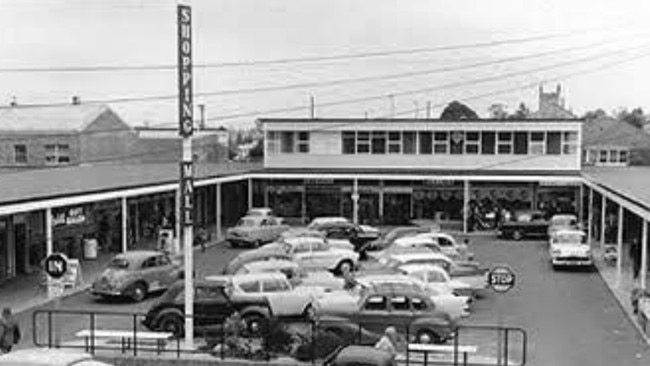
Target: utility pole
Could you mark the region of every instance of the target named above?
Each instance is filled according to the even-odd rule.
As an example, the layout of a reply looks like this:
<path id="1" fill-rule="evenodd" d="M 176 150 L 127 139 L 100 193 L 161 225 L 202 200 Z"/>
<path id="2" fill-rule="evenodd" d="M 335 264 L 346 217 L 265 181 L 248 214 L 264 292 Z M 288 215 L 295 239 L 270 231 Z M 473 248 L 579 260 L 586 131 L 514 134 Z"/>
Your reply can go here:
<path id="1" fill-rule="evenodd" d="M 193 180 L 192 137 L 194 130 L 193 87 L 192 50 L 192 15 L 190 6 L 178 3 L 177 8 L 178 65 L 179 134 L 182 138 L 182 155 L 180 165 L 180 179 L 179 186 L 180 190 L 181 224 L 184 258 L 184 282 L 185 288 L 184 295 L 185 329 L 184 329 L 186 348 L 194 349 L 193 335 L 193 316 L 194 294 L 193 261 Z"/>
<path id="2" fill-rule="evenodd" d="M 204 130 L 206 126 L 205 109 L 205 104 L 200 104 L 198 105 L 200 112 L 200 117 L 199 130 Z"/>
<path id="3" fill-rule="evenodd" d="M 310 117 L 311 119 L 315 119 L 315 101 L 313 96 L 314 95 L 310 96 Z"/>
<path id="4" fill-rule="evenodd" d="M 426 112 L 426 119 L 430 119 L 431 117 L 431 101 L 427 101 Z"/>

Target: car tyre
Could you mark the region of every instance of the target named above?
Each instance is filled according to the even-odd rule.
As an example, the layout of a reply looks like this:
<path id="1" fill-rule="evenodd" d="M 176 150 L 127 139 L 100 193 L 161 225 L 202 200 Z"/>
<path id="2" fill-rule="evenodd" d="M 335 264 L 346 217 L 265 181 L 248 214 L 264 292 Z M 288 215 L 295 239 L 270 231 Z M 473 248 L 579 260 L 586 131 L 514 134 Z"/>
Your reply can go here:
<path id="1" fill-rule="evenodd" d="M 418 343 L 430 344 L 431 343 L 436 344 L 440 344 L 445 342 L 445 339 L 443 338 L 435 332 L 429 329 L 422 329 L 417 332 L 416 339 Z"/>
<path id="2" fill-rule="evenodd" d="M 519 241 L 523 239 L 523 233 L 519 230 L 515 230 L 512 235 L 513 239 Z"/>
<path id="3" fill-rule="evenodd" d="M 180 315 L 176 314 L 164 314 L 161 318 L 158 323 L 158 327 L 157 327 L 159 331 L 168 332 L 172 333 L 177 338 L 184 336 L 184 320 Z"/>
<path id="4" fill-rule="evenodd" d="M 243 319 L 246 324 L 246 329 L 250 335 L 257 335 L 261 334 L 266 318 L 260 314 L 254 313 L 243 315 Z"/>
<path id="5" fill-rule="evenodd" d="M 136 282 L 132 287 L 130 291 L 130 298 L 135 302 L 141 302 L 146 298 L 147 294 L 147 288 L 145 284 L 141 282 Z"/>
<path id="6" fill-rule="evenodd" d="M 238 248 L 239 246 L 239 244 L 235 241 L 231 241 L 233 240 L 229 241 L 229 243 L 232 249 L 233 248 Z"/>

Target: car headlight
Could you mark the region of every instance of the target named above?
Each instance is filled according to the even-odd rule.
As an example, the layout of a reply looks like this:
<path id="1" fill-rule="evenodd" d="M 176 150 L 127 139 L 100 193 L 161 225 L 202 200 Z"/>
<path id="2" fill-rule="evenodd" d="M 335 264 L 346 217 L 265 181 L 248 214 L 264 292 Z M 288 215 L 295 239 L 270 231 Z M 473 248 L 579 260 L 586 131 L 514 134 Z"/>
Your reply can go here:
<path id="1" fill-rule="evenodd" d="M 552 251 L 552 256 L 559 256 L 563 253 L 560 250 L 556 249 Z"/>

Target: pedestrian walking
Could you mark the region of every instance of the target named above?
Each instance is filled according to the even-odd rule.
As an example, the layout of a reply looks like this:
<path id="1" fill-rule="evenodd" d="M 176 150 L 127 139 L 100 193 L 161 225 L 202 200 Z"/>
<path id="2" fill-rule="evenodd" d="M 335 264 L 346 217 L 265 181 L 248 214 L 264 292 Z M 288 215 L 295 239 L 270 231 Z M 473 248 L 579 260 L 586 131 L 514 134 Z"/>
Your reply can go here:
<path id="1" fill-rule="evenodd" d="M 19 343 L 21 336 L 20 328 L 17 322 L 13 317 L 12 312 L 10 308 L 4 308 L 0 317 L 0 354 L 4 353 L 8 353 L 12 350 L 13 346 Z"/>
<path id="2" fill-rule="evenodd" d="M 396 352 L 396 347 L 398 339 L 397 331 L 394 326 L 390 326 L 385 329 L 384 335 L 380 339 L 375 345 L 374 348 L 382 350 L 387 352 L 395 358 Z"/>

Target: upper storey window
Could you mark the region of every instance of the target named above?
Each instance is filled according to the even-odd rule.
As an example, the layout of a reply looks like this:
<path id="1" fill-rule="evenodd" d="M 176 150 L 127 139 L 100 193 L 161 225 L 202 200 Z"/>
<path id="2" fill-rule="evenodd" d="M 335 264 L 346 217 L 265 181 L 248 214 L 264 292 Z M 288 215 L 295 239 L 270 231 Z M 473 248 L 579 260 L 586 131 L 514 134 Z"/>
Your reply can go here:
<path id="1" fill-rule="evenodd" d="M 281 153 L 285 154 L 290 153 L 309 153 L 310 149 L 310 133 L 302 131 L 297 132 L 291 131 L 269 131 L 267 134 L 267 151 L 271 154 L 276 154 Z"/>

